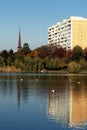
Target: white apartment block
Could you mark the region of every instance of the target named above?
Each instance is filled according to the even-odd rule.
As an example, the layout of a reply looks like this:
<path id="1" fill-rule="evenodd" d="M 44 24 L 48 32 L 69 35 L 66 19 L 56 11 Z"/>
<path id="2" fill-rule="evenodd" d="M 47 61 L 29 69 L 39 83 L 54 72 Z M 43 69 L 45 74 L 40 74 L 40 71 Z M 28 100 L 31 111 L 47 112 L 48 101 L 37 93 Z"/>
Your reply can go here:
<path id="1" fill-rule="evenodd" d="M 63 21 L 59 22 L 56 24 L 48 28 L 48 44 L 50 45 L 54 45 L 61 46 L 66 49 L 69 50 L 67 49 L 71 49 L 75 46 L 78 45 L 82 47 L 83 48 L 87 47 L 87 19 L 82 17 L 76 17 L 72 16 L 68 19 L 64 19 Z"/>

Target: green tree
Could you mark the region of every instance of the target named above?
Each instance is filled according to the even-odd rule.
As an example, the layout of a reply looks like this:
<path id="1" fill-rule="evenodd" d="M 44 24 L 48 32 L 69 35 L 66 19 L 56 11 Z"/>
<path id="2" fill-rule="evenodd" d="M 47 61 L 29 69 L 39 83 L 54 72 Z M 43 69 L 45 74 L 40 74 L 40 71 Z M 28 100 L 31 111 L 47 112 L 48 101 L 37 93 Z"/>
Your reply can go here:
<path id="1" fill-rule="evenodd" d="M 14 53 L 12 49 L 11 48 L 8 52 L 9 57 L 10 56 L 14 55 Z"/>
<path id="2" fill-rule="evenodd" d="M 44 65 L 44 68 L 50 70 L 52 69 L 53 70 L 59 69 L 60 67 L 60 59 L 58 57 L 54 58 L 50 58 L 46 57 L 43 61 Z"/>
<path id="3" fill-rule="evenodd" d="M 25 72 L 32 72 L 33 66 L 33 62 L 31 58 L 32 57 L 26 56 L 28 57 L 24 57 L 23 70 Z"/>
<path id="4" fill-rule="evenodd" d="M 79 73 L 80 71 L 80 65 L 74 61 L 72 62 L 70 62 L 68 66 L 68 71 L 71 73 Z"/>
<path id="5" fill-rule="evenodd" d="M 4 59 L 4 62 L 6 66 L 7 64 L 8 54 L 7 50 L 3 50 L 1 53 L 1 55 Z"/>
<path id="6" fill-rule="evenodd" d="M 10 56 L 9 56 L 7 60 L 7 65 L 11 66 L 12 64 L 12 60 Z"/>
<path id="7" fill-rule="evenodd" d="M 43 62 L 44 61 L 40 59 L 38 62 L 38 72 L 39 72 L 44 69 Z"/>
<path id="8" fill-rule="evenodd" d="M 77 47 L 76 45 L 73 49 L 74 57 L 74 59 L 78 61 L 82 58 L 82 54 L 83 52 L 81 47 L 77 45 Z"/>
<path id="9" fill-rule="evenodd" d="M 33 71 L 36 72 L 40 71 L 41 69 L 42 64 L 41 63 L 41 58 L 38 57 L 34 57 L 33 60 Z"/>
<path id="10" fill-rule="evenodd" d="M 28 43 L 24 43 L 23 47 L 21 51 L 25 56 L 27 54 L 32 51 L 30 49 L 29 47 L 29 44 Z"/>
<path id="11" fill-rule="evenodd" d="M 5 66 L 4 57 L 0 56 L 0 67 Z"/>
<path id="12" fill-rule="evenodd" d="M 83 57 L 79 62 L 79 63 L 81 67 L 81 69 L 87 69 L 87 62 Z"/>
<path id="13" fill-rule="evenodd" d="M 18 68 L 22 69 L 23 63 L 21 60 L 17 59 L 16 58 L 14 64 L 16 68 Z"/>
<path id="14" fill-rule="evenodd" d="M 44 63 L 44 68 L 46 69 L 50 69 L 50 59 L 51 58 L 47 57 L 46 58 L 45 57 L 43 61 Z"/>

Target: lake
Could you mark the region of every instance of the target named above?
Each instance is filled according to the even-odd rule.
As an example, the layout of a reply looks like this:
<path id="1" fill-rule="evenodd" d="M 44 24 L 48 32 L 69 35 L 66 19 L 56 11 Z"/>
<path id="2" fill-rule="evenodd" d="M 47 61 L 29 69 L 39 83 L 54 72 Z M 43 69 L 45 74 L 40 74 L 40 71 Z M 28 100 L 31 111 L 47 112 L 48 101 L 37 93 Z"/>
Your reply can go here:
<path id="1" fill-rule="evenodd" d="M 0 130 L 59 130 L 72 130 L 76 129 L 80 130 L 87 129 L 87 75 L 66 75 L 60 74 L 62 75 L 54 74 L 33 74 L 17 73 L 19 74 L 13 73 L 0 73 Z"/>

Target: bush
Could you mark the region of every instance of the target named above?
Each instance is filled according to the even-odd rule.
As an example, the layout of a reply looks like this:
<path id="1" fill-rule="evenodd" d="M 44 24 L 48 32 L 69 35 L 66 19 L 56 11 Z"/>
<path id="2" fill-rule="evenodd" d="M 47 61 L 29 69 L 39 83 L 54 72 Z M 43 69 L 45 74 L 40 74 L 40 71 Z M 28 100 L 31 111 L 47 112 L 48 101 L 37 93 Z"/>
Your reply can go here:
<path id="1" fill-rule="evenodd" d="M 80 65 L 79 64 L 75 62 L 70 62 L 72 63 L 69 63 L 68 67 L 68 71 L 71 73 L 79 73 L 80 71 Z"/>
<path id="2" fill-rule="evenodd" d="M 87 61 L 82 58 L 79 62 L 79 63 L 81 67 L 81 69 L 87 69 Z"/>

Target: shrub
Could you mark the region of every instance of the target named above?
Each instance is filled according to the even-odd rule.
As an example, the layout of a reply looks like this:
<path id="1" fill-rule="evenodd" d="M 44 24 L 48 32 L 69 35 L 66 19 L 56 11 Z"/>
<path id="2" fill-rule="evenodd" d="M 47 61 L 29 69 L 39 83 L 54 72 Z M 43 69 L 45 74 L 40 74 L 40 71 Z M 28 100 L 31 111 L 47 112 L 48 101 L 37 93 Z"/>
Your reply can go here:
<path id="1" fill-rule="evenodd" d="M 85 61 L 83 57 L 79 62 L 79 63 L 81 67 L 81 69 L 87 69 L 87 62 L 86 59 Z"/>
<path id="2" fill-rule="evenodd" d="M 73 61 L 74 62 L 69 63 L 68 67 L 68 71 L 71 73 L 79 73 L 80 71 L 80 65 L 77 63 Z"/>

